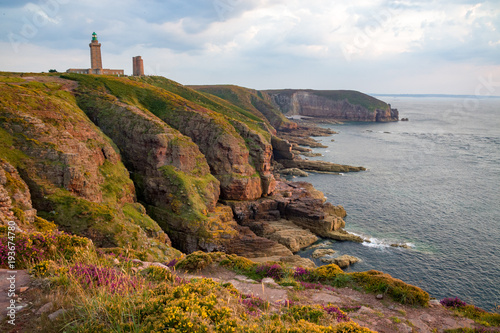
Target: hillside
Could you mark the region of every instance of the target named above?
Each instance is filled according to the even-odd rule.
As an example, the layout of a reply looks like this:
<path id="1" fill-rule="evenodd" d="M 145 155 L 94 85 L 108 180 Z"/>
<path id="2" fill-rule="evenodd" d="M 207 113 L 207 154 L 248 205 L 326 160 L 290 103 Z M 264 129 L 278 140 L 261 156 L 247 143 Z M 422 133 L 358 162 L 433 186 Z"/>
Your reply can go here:
<path id="1" fill-rule="evenodd" d="M 18 271 L 17 295 L 11 299 L 1 298 L 0 305 L 15 303 L 19 325 L 12 332 L 48 332 L 57 331 L 80 332 L 371 332 L 362 326 L 379 327 L 355 318 L 366 315 L 358 312 L 350 318 L 340 307 L 322 299 L 314 303 L 292 294 L 309 288 L 350 287 L 371 298 L 380 293 L 392 301 L 426 310 L 431 297 L 424 291 L 380 272 L 346 273 L 335 264 L 315 268 L 311 260 L 294 255 L 298 250 L 311 246 L 320 238 L 359 241 L 363 239 L 345 232 L 345 209 L 326 202 L 324 195 L 307 183 L 286 181 L 277 174 L 276 159 L 302 169 L 332 172 L 359 172 L 365 168 L 302 160 L 293 155 L 292 144 L 278 137 L 279 133 L 272 125 L 277 123 L 291 135 L 297 125 L 279 116 L 266 115 L 242 101 L 253 96 L 270 108 L 266 95 L 243 88 L 234 104 L 161 77 L 121 77 L 68 74 L 0 73 L 0 268 Z M 200 270 L 213 268 L 228 276 L 233 272 L 258 281 L 257 287 L 266 288 L 264 278 L 273 278 L 287 297 L 273 303 L 250 296 L 233 286 L 239 284 L 231 278 L 214 281 L 191 276 Z M 463 324 L 472 325 L 471 321 L 457 320 L 452 324 L 424 324 L 428 329 Z M 345 268 L 356 260 L 344 257 L 332 258 Z M 474 313 L 483 323 L 495 323 L 496 317 Z M 300 136 L 315 130 L 299 128 Z M 11 330 L 7 316 L 2 323 Z"/>
<path id="2" fill-rule="evenodd" d="M 295 124 L 290 122 L 273 103 L 266 94 L 264 94 L 260 91 L 233 85 L 215 85 L 213 86 L 189 86 L 193 89 L 204 93 L 204 95 L 208 97 L 215 96 L 232 104 L 242 109 L 250 111 L 255 117 L 267 119 L 273 127 L 280 130 L 297 128 Z"/>

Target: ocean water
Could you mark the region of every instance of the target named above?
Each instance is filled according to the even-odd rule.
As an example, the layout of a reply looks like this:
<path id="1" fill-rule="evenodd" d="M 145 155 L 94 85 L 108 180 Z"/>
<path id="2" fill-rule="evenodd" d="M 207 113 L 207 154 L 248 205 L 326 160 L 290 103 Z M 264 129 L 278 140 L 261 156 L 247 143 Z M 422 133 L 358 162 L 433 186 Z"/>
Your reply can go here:
<path id="1" fill-rule="evenodd" d="M 350 123 L 328 126 L 339 133 L 333 136 L 316 138 L 329 147 L 313 150 L 324 155 L 315 159 L 338 163 L 366 167 L 368 171 L 341 175 L 310 174 L 308 178 L 294 179 L 308 181 L 324 193 L 328 201 L 336 205 L 343 205 L 347 211 L 346 230 L 369 238 L 372 243 L 335 242 L 328 246 L 337 251 L 336 255 L 348 254 L 358 257 L 363 261 L 352 266 L 350 271 L 380 270 L 422 288 L 435 298 L 456 297 L 490 311 L 497 309 L 500 304 L 500 98 L 490 99 L 387 96 L 380 98 L 400 110 L 400 117 L 408 117 L 410 121 L 390 123 Z M 394 243 L 404 243 L 410 245 L 409 249 L 390 247 Z M 306 250 L 298 254 L 310 258 L 311 252 Z"/>

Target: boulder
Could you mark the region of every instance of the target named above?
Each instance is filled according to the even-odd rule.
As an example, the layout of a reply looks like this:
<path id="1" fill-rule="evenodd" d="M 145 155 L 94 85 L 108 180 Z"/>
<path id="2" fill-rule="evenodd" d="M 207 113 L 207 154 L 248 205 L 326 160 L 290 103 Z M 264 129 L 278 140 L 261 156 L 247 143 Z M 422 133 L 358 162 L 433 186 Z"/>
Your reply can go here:
<path id="1" fill-rule="evenodd" d="M 290 159 L 278 159 L 276 160 L 286 168 L 297 168 L 308 171 L 324 172 L 329 173 L 334 173 L 355 172 L 367 170 L 363 167 L 357 167 L 346 165 L 342 165 L 329 162 L 312 160 L 300 160 L 296 158 L 292 160 Z"/>
<path id="2" fill-rule="evenodd" d="M 289 168 L 287 169 L 283 169 L 278 172 L 283 175 L 287 175 L 303 177 L 308 177 L 309 175 L 308 173 L 304 171 L 297 168 Z"/>
<path id="3" fill-rule="evenodd" d="M 269 257 L 280 256 L 278 257 L 294 255 L 287 247 L 272 240 L 255 235 L 248 227 L 240 226 L 236 226 L 237 236 L 225 245 L 225 252 L 249 258 Z"/>
<path id="4" fill-rule="evenodd" d="M 279 261 L 289 265 L 293 267 L 297 267 L 312 268 L 312 269 L 316 268 L 316 266 L 313 261 L 309 260 L 311 259 L 301 257 L 297 255 L 291 255 L 293 256 L 288 256 L 279 258 Z"/>
<path id="5" fill-rule="evenodd" d="M 282 219 L 277 221 L 269 221 L 268 223 L 275 231 L 264 236 L 265 237 L 274 240 L 290 249 L 294 253 L 314 243 L 318 240 L 318 237 L 309 231 L 299 227 L 291 221 Z"/>
<path id="6" fill-rule="evenodd" d="M 292 152 L 292 145 L 286 140 L 284 140 L 276 136 L 272 136 L 271 141 L 272 146 L 273 150 L 274 158 L 278 160 L 291 160 L 294 158 L 294 154 Z"/>
<path id="7" fill-rule="evenodd" d="M 353 256 L 347 255 L 342 255 L 342 256 L 335 258 L 333 258 L 333 263 L 337 265 L 341 268 L 346 268 L 355 263 L 359 262 L 361 260 L 358 258 Z"/>
<path id="8" fill-rule="evenodd" d="M 336 251 L 332 249 L 317 249 L 312 253 L 312 257 L 316 259 L 319 258 L 326 256 L 331 255 L 335 253 L 336 253 Z"/>

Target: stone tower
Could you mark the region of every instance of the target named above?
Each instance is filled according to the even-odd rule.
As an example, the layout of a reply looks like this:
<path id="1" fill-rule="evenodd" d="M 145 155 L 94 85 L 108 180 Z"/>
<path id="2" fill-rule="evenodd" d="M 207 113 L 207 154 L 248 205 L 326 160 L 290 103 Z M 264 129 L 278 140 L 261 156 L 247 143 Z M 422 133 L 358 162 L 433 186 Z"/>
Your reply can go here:
<path id="1" fill-rule="evenodd" d="M 91 70 L 93 74 L 102 74 L 102 68 L 101 49 L 101 45 L 98 40 L 95 32 L 93 32 L 92 36 L 92 40 L 90 44 L 89 44 L 91 56 Z"/>
<path id="2" fill-rule="evenodd" d="M 140 55 L 135 57 L 133 57 L 133 76 L 144 76 L 144 68 L 143 61 Z"/>

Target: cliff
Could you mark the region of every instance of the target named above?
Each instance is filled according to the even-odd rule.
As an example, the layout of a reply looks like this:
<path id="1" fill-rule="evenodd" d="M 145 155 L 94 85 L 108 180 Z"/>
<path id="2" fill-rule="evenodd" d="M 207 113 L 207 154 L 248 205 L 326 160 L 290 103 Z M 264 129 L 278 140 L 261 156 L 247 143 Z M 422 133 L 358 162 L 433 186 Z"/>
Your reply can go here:
<path id="1" fill-rule="evenodd" d="M 54 221 L 61 230 L 90 238 L 101 248 L 130 248 L 146 255 L 162 256 L 154 247 L 160 241 L 164 255 L 175 253 L 170 245 L 187 253 L 219 250 L 251 257 L 288 256 L 304 247 L 318 235 L 335 238 L 333 232 L 342 227 L 341 217 L 328 213 L 321 200 L 312 201 L 304 189 L 275 179 L 273 163 L 277 158 L 288 158 L 282 163 L 310 170 L 357 171 L 362 169 L 330 164 L 320 165 L 294 158 L 290 143 L 275 136 L 279 134 L 272 125 L 278 124 L 281 131 L 294 131 L 306 140 L 307 132 L 285 118 L 272 104 L 269 96 L 246 88 L 230 87 L 216 88 L 231 93 L 236 92 L 235 104 L 207 93 L 203 93 L 161 77 L 122 78 L 105 76 L 66 74 L 61 77 L 41 75 L 24 78 L 18 75 L 1 84 L 2 136 L 3 167 L 0 176 L 1 219 L 4 224 L 14 217 L 20 228 L 33 229 L 38 218 Z M 250 224 L 240 218 L 242 207 L 252 207 L 257 220 Z M 261 232 L 258 226 L 265 226 L 264 221 L 272 221 L 271 232 Z M 302 241 L 298 240 L 306 229 L 313 233 Z M 301 219 L 293 216 L 300 211 Z"/>
<path id="2" fill-rule="evenodd" d="M 32 332 L 48 327 L 63 330 L 71 325 L 80 332 L 141 330 L 212 331 L 251 331 L 272 330 L 306 332 L 371 332 L 360 325 L 387 332 L 409 331 L 413 325 L 426 331 L 475 325 L 472 320 L 452 319 L 453 314 L 430 300 L 426 292 L 380 272 L 346 273 L 334 264 L 315 268 L 314 262 L 292 254 L 311 245 L 320 237 L 341 240 L 363 241 L 344 232 L 346 210 L 326 202 L 323 194 L 307 183 L 283 181 L 273 175 L 276 159 L 288 166 L 325 171 L 362 171 L 363 167 L 352 167 L 297 159 L 294 152 L 304 148 L 296 145 L 315 145 L 307 136 L 329 134 L 312 128 L 299 127 L 273 112 L 271 116 L 259 108 L 273 108 L 270 96 L 243 88 L 235 104 L 160 77 L 130 78 L 84 75 L 65 76 L 0 74 L 0 267 L 8 267 L 11 238 L 16 238 L 16 265 L 19 275 L 15 300 L 21 329 Z M 498 318 L 470 306 L 465 309 L 484 325 L 498 325 Z M 191 275 L 196 274 L 215 274 L 218 282 Z M 294 145 L 278 136 L 287 132 Z M 249 97 L 254 108 L 242 102 Z M 260 98 L 263 104 L 252 102 L 252 98 Z M 354 312 L 351 320 L 344 310 Z"/>
<path id="3" fill-rule="evenodd" d="M 297 90 L 287 89 L 285 90 L 270 90 L 264 91 L 272 100 L 279 109 L 287 116 L 299 115 L 320 118 L 325 118 L 343 121 L 359 121 L 378 122 L 399 121 L 399 115 L 397 109 L 391 109 L 390 105 L 368 95 L 355 91 L 334 90 L 330 91 L 312 90 Z"/>
<path id="4" fill-rule="evenodd" d="M 217 85 L 211 86 L 189 86 L 198 91 L 203 92 L 205 96 L 213 98 L 213 96 L 219 97 L 218 98 L 247 111 L 252 113 L 255 116 L 261 119 L 266 119 L 276 130 L 287 130 L 297 128 L 297 125 L 286 118 L 278 107 L 274 104 L 272 99 L 266 94 L 260 91 L 233 85 Z"/>
<path id="5" fill-rule="evenodd" d="M 14 215 L 19 227 L 25 230 L 35 230 L 46 219 L 56 222 L 62 230 L 91 238 L 97 246 L 106 248 L 129 249 L 141 257 L 158 259 L 179 253 L 170 247 L 170 240 L 158 224 L 145 214 L 145 208 L 135 201 L 135 188 L 115 146 L 87 117 L 78 107 L 64 80 L 42 78 L 38 81 L 22 81 L 17 84 L 0 84 L 0 152 L 2 156 L 0 178 L 2 200 L 3 220 L 9 219 Z"/>

